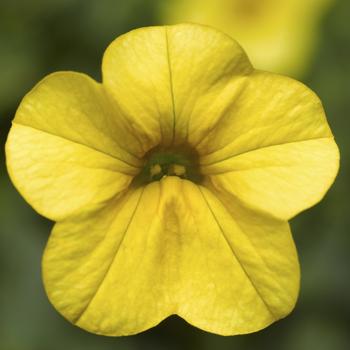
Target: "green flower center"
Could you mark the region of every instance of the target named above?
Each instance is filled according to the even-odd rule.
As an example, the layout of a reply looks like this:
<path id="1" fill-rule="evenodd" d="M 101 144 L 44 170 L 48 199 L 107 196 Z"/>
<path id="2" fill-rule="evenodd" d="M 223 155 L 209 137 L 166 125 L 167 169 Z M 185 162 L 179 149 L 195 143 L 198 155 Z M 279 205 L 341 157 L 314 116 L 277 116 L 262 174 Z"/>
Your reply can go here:
<path id="1" fill-rule="evenodd" d="M 186 179 L 196 183 L 200 183 L 202 178 L 199 169 L 199 156 L 195 151 L 187 147 L 175 148 L 166 149 L 166 148 L 157 147 L 147 152 L 144 158 L 145 162 L 143 167 L 139 174 L 134 178 L 133 183 L 136 186 L 144 185 L 154 181 L 158 181 L 167 176 L 177 176 L 183 179 Z"/>

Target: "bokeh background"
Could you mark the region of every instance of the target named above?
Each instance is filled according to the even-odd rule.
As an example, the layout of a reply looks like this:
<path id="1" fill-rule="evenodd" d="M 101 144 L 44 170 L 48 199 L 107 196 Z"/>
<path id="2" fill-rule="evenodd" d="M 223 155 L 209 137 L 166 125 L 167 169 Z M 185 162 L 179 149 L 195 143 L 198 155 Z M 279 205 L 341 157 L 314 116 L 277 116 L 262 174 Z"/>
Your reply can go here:
<path id="1" fill-rule="evenodd" d="M 292 220 L 291 224 L 299 253 L 302 271 L 302 283 L 300 297 L 296 308 L 290 316 L 255 334 L 232 337 L 222 337 L 200 331 L 179 318 L 173 317 L 164 321 L 157 327 L 139 335 L 121 338 L 114 338 L 92 335 L 69 324 L 50 305 L 43 290 L 40 266 L 41 258 L 52 224 L 35 213 L 24 201 L 13 187 L 6 172 L 4 146 L 11 122 L 21 98 L 42 78 L 48 73 L 60 70 L 72 70 L 85 72 L 97 80 L 101 80 L 100 67 L 102 54 L 108 44 L 117 36 L 136 27 L 160 24 L 166 21 L 159 10 L 160 0 L 0 0 L 0 140 L 1 144 L 0 163 L 0 350 L 103 350 L 120 349 L 124 350 L 149 349 L 224 349 L 335 350 L 350 349 L 350 174 L 350 117 L 350 0 L 336 0 L 323 15 L 319 23 L 319 39 L 307 68 L 299 79 L 316 91 L 323 102 L 332 128 L 341 151 L 341 170 L 333 187 L 321 203 Z"/>

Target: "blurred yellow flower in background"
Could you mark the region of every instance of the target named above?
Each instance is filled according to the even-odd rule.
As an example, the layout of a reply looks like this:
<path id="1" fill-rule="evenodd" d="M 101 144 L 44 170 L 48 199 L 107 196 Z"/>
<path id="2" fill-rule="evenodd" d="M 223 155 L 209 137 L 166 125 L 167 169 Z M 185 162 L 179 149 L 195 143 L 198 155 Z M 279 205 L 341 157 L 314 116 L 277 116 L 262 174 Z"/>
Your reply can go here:
<path id="1" fill-rule="evenodd" d="M 323 14 L 334 0 L 164 0 L 160 2 L 160 16 L 165 24 L 172 24 L 187 21 L 210 25 L 222 30 L 237 40 L 243 47 L 256 68 L 297 77 L 302 77 L 308 67 L 317 44 L 319 33 L 318 28 Z"/>
<path id="2" fill-rule="evenodd" d="M 103 83 L 99 83 L 80 73 L 62 72 L 49 75 L 27 94 L 19 106 L 6 144 L 7 164 L 12 181 L 24 197 L 38 212 L 56 222 L 43 256 L 43 279 L 50 301 L 69 321 L 91 332 L 107 335 L 127 335 L 137 333 L 154 326 L 169 315 L 176 314 L 201 329 L 224 335 L 254 332 L 287 315 L 295 305 L 299 289 L 299 268 L 297 255 L 287 220 L 319 201 L 331 185 L 338 170 L 338 150 L 325 117 L 321 103 L 315 94 L 302 84 L 289 78 L 255 70 L 238 44 L 226 35 L 209 27 L 188 24 L 166 27 L 152 27 L 135 30 L 116 39 L 105 52 L 102 65 Z"/>

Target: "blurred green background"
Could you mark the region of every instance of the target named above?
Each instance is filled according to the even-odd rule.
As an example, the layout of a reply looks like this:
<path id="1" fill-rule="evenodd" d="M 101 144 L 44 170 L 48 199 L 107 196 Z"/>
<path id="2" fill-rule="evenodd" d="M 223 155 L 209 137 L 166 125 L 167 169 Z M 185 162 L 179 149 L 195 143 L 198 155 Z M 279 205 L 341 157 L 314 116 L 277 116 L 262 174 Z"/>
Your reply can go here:
<path id="1" fill-rule="evenodd" d="M 40 265 L 41 258 L 52 224 L 35 213 L 24 201 L 13 187 L 7 175 L 3 148 L 12 118 L 21 99 L 31 87 L 48 73 L 60 70 L 71 70 L 82 71 L 100 80 L 100 66 L 102 54 L 107 45 L 117 36 L 133 28 L 162 23 L 157 13 L 158 0 L 102 0 L 98 1 L 82 0 L 0 0 L 0 140 L 2 148 L 0 158 L 0 350 L 54 350 L 71 349 L 75 350 L 140 349 L 274 349 L 287 350 L 296 349 L 341 350 L 350 349 L 350 215 L 349 211 L 350 187 L 350 141 L 349 137 L 350 79 L 350 0 L 338 0 L 322 20 L 320 42 L 307 75 L 301 80 L 317 92 L 323 102 L 332 128 L 341 151 L 341 170 L 336 182 L 326 197 L 320 204 L 300 215 L 291 223 L 299 254 L 302 271 L 302 283 L 300 297 L 296 308 L 290 316 L 255 334 L 232 337 L 222 337 L 206 333 L 192 327 L 179 318 L 173 317 L 163 322 L 157 327 L 139 335 L 121 338 L 111 338 L 93 335 L 79 329 L 64 320 L 50 305 L 42 287 Z"/>

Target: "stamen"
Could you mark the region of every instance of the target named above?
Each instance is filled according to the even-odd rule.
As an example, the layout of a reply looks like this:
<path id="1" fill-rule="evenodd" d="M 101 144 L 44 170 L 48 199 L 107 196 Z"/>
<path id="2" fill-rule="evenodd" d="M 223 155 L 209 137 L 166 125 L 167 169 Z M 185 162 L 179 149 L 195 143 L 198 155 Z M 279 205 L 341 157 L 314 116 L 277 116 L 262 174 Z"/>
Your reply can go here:
<path id="1" fill-rule="evenodd" d="M 156 176 L 161 175 L 162 171 L 162 169 L 160 165 L 158 164 L 153 164 L 155 165 L 151 165 L 150 170 L 150 174 L 151 178 L 154 178 Z"/>
<path id="2" fill-rule="evenodd" d="M 175 175 L 181 177 L 185 177 L 186 173 L 186 169 L 183 165 L 177 164 L 173 164 L 169 166 L 168 171 L 168 175 Z"/>

